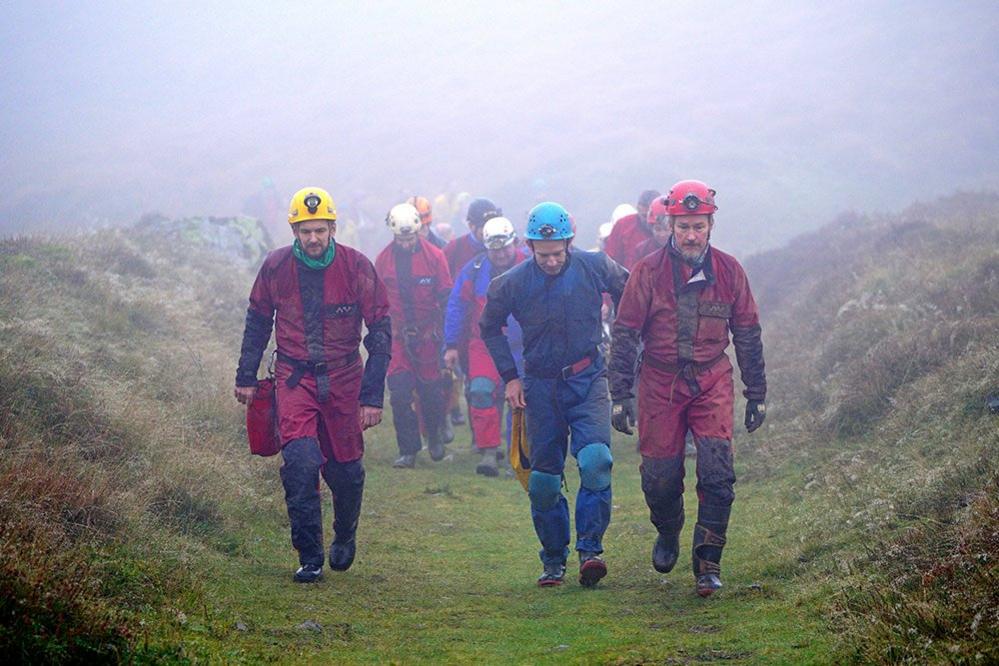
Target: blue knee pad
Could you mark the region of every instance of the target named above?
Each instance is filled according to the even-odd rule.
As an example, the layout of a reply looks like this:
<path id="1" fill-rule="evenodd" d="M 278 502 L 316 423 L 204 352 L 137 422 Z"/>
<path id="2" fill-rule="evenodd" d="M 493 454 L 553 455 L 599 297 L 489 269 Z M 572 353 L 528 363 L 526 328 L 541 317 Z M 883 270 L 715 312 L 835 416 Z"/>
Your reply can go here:
<path id="1" fill-rule="evenodd" d="M 539 510 L 544 511 L 549 510 L 557 505 L 560 494 L 561 476 L 537 471 L 532 471 L 529 478 L 529 496 L 532 505 Z"/>
<path id="2" fill-rule="evenodd" d="M 495 405 L 494 394 L 497 384 L 485 377 L 475 377 L 470 381 L 468 399 L 469 405 L 474 408 L 483 409 L 487 409 Z"/>
<path id="3" fill-rule="evenodd" d="M 581 480 L 581 485 L 590 490 L 599 491 L 608 488 L 611 484 L 611 474 L 613 459 L 609 447 L 602 443 L 593 443 L 582 448 L 577 455 L 577 459 Z"/>

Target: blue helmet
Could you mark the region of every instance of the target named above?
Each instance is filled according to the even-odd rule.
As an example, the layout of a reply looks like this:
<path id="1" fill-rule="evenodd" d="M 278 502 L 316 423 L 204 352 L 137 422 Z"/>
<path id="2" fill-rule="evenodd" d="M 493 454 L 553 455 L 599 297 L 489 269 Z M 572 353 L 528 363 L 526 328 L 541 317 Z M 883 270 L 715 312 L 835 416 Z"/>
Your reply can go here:
<path id="1" fill-rule="evenodd" d="M 525 237 L 528 240 L 567 240 L 573 238 L 574 231 L 570 215 L 562 205 L 552 202 L 542 202 L 530 210 Z"/>

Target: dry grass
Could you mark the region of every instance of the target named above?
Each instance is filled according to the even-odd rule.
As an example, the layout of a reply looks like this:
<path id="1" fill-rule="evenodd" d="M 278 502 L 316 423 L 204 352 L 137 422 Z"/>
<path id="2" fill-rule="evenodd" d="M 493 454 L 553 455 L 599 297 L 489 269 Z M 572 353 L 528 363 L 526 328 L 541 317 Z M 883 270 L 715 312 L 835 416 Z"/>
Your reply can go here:
<path id="1" fill-rule="evenodd" d="M 984 409 L 984 397 L 999 387 L 999 196 L 963 194 L 888 217 L 847 216 L 783 249 L 746 262 L 764 312 L 771 408 L 764 442 L 747 449 L 743 461 L 755 477 L 801 474 L 796 499 L 822 509 L 801 514 L 792 525 L 802 536 L 801 562 L 823 561 L 842 576 L 841 593 L 829 608 L 843 632 L 840 659 L 884 663 L 941 661 L 976 663 L 995 660 L 999 634 L 995 613 L 996 448 L 999 444 L 997 420 Z"/>
<path id="2" fill-rule="evenodd" d="M 14 238 L 0 241 L 0 535 L 3 611 L 0 621 L 0 653 L 46 661 L 115 661 L 134 648 L 140 632 L 126 610 L 147 607 L 168 595 L 197 594 L 198 585 L 177 559 L 202 546 L 230 552 L 241 547 L 231 527 L 249 507 L 237 505 L 249 480 L 238 474 L 232 442 L 239 441 L 237 409 L 222 388 L 231 384 L 234 342 L 245 305 L 243 289 L 250 279 L 251 267 L 239 264 L 220 266 L 208 251 L 164 246 L 155 236 L 132 232 L 107 231 L 71 239 Z"/>

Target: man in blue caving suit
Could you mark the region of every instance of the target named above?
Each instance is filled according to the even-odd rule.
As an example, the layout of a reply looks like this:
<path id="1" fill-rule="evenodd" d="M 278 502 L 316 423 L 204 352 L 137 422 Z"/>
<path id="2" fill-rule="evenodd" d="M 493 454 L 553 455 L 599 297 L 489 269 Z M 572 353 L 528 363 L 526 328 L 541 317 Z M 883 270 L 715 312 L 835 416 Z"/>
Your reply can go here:
<path id="1" fill-rule="evenodd" d="M 610 405 L 605 362 L 597 347 L 601 341 L 601 309 L 603 293 L 609 294 L 617 306 L 629 273 L 603 253 L 570 252 L 575 228 L 567 211 L 559 204 L 544 201 L 530 211 L 525 238 L 533 253 L 533 260 L 523 262 L 491 281 L 480 325 L 481 335 L 505 384 L 505 397 L 511 408 L 526 408 L 528 435 L 531 443 L 529 493 L 533 523 L 542 546 L 540 556 L 544 567 L 538 586 L 555 586 L 563 582 L 570 538 L 568 505 L 561 488 L 567 449 L 576 458 L 580 475 L 575 514 L 581 585 L 592 588 L 608 571 L 602 557 L 602 538 L 610 521 L 611 497 Z M 524 352 L 524 375 L 521 379 L 503 329 L 511 313 L 523 330 Z"/>

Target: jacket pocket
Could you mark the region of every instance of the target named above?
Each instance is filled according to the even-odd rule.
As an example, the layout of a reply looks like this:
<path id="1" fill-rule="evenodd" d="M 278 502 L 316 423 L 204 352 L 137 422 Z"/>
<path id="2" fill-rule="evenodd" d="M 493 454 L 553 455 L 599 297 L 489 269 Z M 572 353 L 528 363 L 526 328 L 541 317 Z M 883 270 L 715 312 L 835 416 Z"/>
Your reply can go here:
<path id="1" fill-rule="evenodd" d="M 713 301 L 700 301 L 698 305 L 698 326 L 697 339 L 703 341 L 718 342 L 727 340 L 728 330 L 728 322 L 732 314 L 732 303 Z"/>

